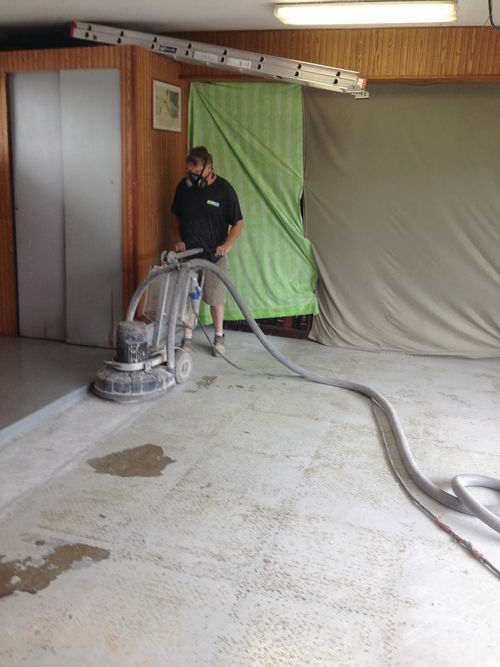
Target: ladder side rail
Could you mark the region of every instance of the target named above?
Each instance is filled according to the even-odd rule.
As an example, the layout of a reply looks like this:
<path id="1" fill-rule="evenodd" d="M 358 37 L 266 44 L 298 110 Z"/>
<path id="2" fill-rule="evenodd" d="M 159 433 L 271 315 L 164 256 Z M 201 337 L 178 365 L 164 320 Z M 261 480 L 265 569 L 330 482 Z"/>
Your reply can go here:
<path id="1" fill-rule="evenodd" d="M 362 89 L 357 87 L 355 82 L 351 80 L 343 82 L 332 78 L 332 75 L 322 77 L 314 74 L 309 75 L 301 72 L 298 76 L 280 68 L 275 70 L 249 70 L 234 66 L 224 65 L 218 62 L 196 61 L 190 58 L 180 57 L 176 57 L 177 61 L 193 64 L 206 65 L 216 69 L 231 70 L 245 75 L 258 77 L 311 86 L 315 86 L 327 90 L 341 93 L 367 95 Z"/>
<path id="2" fill-rule="evenodd" d="M 300 62 L 284 59 L 264 57 L 254 53 L 259 60 L 250 61 L 247 57 L 248 52 L 224 49 L 222 56 L 220 47 L 213 47 L 209 50 L 205 44 L 202 51 L 198 47 L 198 43 L 189 43 L 192 49 L 186 48 L 183 55 L 164 52 L 165 46 L 160 43 L 152 50 L 181 62 L 202 65 L 218 69 L 228 69 L 242 74 L 274 79 L 307 85 L 317 85 L 325 89 L 363 96 L 368 96 L 368 92 L 363 92 L 364 80 L 360 78 L 357 72 L 324 66 L 316 66 L 307 63 L 304 68 Z"/>
<path id="3" fill-rule="evenodd" d="M 186 61 L 191 60 L 195 62 L 201 62 L 209 66 L 220 66 L 258 75 L 269 74 L 273 76 L 289 77 L 291 80 L 296 79 L 304 79 L 313 80 L 317 76 L 319 81 L 322 77 L 332 81 L 336 80 L 351 84 L 356 84 L 359 78 L 357 73 L 353 72 L 343 71 L 336 68 L 327 68 L 317 69 L 298 66 L 295 61 L 289 61 L 285 62 L 277 60 L 252 63 L 251 68 L 242 63 L 246 62 L 239 55 L 235 56 L 232 55 L 224 56 L 224 60 L 209 57 L 211 54 L 207 53 L 206 57 L 199 51 L 194 51 L 192 59 L 185 58 Z"/>
<path id="4" fill-rule="evenodd" d="M 319 87 L 326 89 L 349 94 L 359 98 L 370 96 L 364 89 L 366 80 L 359 77 L 359 73 L 349 70 L 246 51 L 164 36 L 100 25 L 80 22 L 71 22 L 71 33 L 73 37 L 116 45 L 136 45 L 171 59 L 192 64 L 197 64 L 222 69 L 227 69 L 241 73 Z"/>
<path id="5" fill-rule="evenodd" d="M 220 58 L 221 65 L 229 67 L 236 67 L 241 70 L 256 67 L 260 64 L 262 69 L 269 67 L 291 71 L 300 70 L 328 75 L 335 74 L 336 78 L 345 77 L 357 80 L 360 74 L 356 71 L 279 57 L 253 52 L 186 40 L 105 26 L 77 23 L 72 35 L 76 37 L 93 41 L 104 41 L 111 44 L 124 45 L 137 45 L 160 51 L 163 55 L 177 59 L 208 61 L 211 64 L 217 62 L 215 57 Z M 239 64 L 233 63 L 226 60 L 237 60 Z"/>
<path id="6" fill-rule="evenodd" d="M 173 55 L 174 58 L 198 61 L 212 65 L 219 63 L 223 66 L 238 69 L 238 71 L 255 70 L 257 74 L 264 72 L 288 72 L 290 76 L 296 76 L 295 72 L 301 73 L 305 72 L 358 82 L 359 73 L 355 71 L 334 67 L 262 54 L 258 53 L 196 42 L 186 42 L 182 45 L 185 49 L 184 54 L 178 53 Z M 158 50 L 164 54 L 164 48 L 170 46 L 182 46 L 174 43 L 173 38 L 159 38 L 154 50 Z"/>
<path id="7" fill-rule="evenodd" d="M 339 76 L 345 76 L 355 80 L 359 77 L 359 73 L 355 71 L 326 65 L 310 63 L 310 62 L 282 58 L 275 56 L 263 55 L 262 65 L 282 66 L 285 61 L 296 69 L 307 71 L 312 71 L 318 73 L 322 73 L 330 75 L 335 73 Z"/>

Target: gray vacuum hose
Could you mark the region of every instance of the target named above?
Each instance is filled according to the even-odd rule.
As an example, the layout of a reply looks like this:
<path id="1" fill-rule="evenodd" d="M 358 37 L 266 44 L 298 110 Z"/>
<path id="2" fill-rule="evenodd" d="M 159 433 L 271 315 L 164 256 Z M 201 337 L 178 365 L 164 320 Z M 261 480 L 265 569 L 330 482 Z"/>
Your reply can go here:
<path id="1" fill-rule="evenodd" d="M 184 272 L 192 270 L 209 270 L 216 274 L 227 287 L 253 332 L 269 353 L 282 364 L 298 375 L 310 381 L 349 390 L 368 397 L 384 414 L 388 422 L 395 440 L 396 446 L 406 471 L 418 488 L 443 505 L 460 512 L 473 515 L 496 531 L 500 533 L 500 507 L 486 507 L 474 498 L 467 487 L 481 487 L 500 491 L 500 480 L 482 475 L 459 475 L 452 480 L 452 487 L 456 496 L 445 491 L 437 486 L 420 471 L 414 459 L 397 415 L 391 404 L 378 392 L 365 385 L 345 380 L 320 376 L 305 369 L 284 357 L 271 343 L 261 330 L 235 287 L 224 272 L 214 263 L 201 259 L 186 260 L 181 266 L 171 265 L 156 270 L 140 284 L 133 296 L 127 312 L 127 320 L 132 320 L 142 295 L 151 282 L 163 274 L 173 270 Z M 171 346 L 175 330 L 178 301 L 176 307 L 171 309 L 171 316 L 175 315 L 175 319 L 169 319 L 167 339 Z"/>

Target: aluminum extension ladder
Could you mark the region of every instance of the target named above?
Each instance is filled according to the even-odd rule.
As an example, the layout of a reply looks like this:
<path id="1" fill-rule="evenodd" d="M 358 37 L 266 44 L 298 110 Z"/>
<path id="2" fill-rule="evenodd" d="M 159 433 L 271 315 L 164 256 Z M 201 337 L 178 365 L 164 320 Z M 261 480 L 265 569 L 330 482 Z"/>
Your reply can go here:
<path id="1" fill-rule="evenodd" d="M 71 36 L 78 39 L 116 45 L 135 45 L 177 61 L 240 72 L 249 75 L 286 81 L 347 94 L 357 98 L 369 98 L 369 93 L 365 90 L 366 79 L 360 77 L 358 72 L 288 59 L 181 39 L 101 25 L 78 22 L 71 22 Z"/>

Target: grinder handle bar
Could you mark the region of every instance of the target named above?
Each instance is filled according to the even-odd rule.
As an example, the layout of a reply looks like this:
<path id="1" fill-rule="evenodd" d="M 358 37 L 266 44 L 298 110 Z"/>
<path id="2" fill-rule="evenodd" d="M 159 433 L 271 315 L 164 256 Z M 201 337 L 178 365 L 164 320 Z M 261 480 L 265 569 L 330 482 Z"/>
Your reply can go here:
<path id="1" fill-rule="evenodd" d="M 174 251 L 163 251 L 161 255 L 161 260 L 162 264 L 176 264 L 179 260 L 199 254 L 203 252 L 203 248 L 195 248 L 191 249 L 177 253 Z"/>

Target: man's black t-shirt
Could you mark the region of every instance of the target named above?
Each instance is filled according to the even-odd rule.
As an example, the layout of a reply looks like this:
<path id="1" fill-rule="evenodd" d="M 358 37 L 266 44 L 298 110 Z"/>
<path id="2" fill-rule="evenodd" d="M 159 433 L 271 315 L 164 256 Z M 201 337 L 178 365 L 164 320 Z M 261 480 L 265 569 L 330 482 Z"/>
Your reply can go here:
<path id="1" fill-rule="evenodd" d="M 228 228 L 240 220 L 242 216 L 237 195 L 230 183 L 221 176 L 217 176 L 214 182 L 202 189 L 194 187 L 188 187 L 184 178 L 177 186 L 171 210 L 179 218 L 181 237 L 188 249 L 200 247 L 205 250 L 204 256 L 212 261 L 218 261 L 214 251 L 227 240 Z"/>

